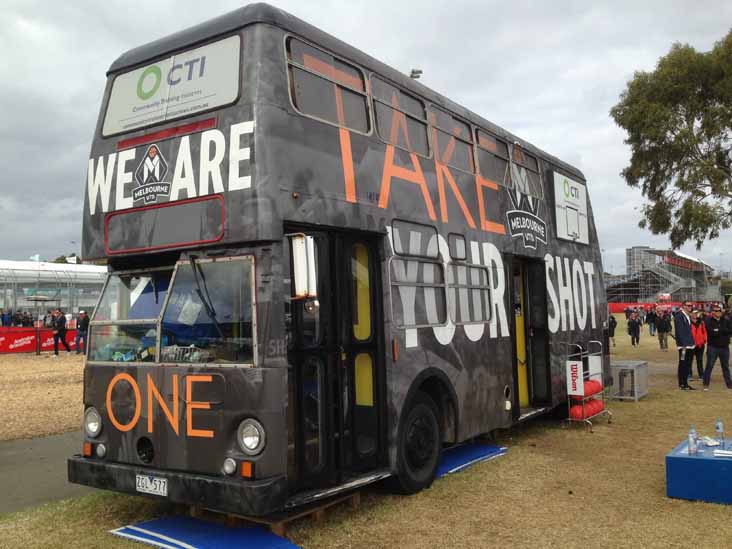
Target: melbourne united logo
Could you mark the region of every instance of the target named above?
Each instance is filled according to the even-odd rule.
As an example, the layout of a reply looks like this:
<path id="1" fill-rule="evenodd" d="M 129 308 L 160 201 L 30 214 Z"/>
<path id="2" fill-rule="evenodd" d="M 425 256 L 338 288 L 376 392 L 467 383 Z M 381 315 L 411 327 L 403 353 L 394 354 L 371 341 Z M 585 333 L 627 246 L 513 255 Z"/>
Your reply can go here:
<path id="1" fill-rule="evenodd" d="M 169 198 L 171 183 L 162 181 L 168 170 L 168 166 L 157 145 L 153 144 L 147 150 L 142 161 L 135 172 L 135 179 L 140 186 L 133 190 L 132 196 L 134 201 L 143 200 L 145 204 L 156 202 L 159 196 L 165 196 Z"/>
<path id="2" fill-rule="evenodd" d="M 546 223 L 539 217 L 542 201 L 538 198 L 541 194 L 541 183 L 539 173 L 530 172 L 524 167 L 511 161 L 509 170 L 512 186 L 507 186 L 513 209 L 506 212 L 508 228 L 512 238 L 521 237 L 525 248 L 536 249 L 538 241 L 547 244 L 547 230 Z M 522 157 L 521 151 L 514 150 L 514 156 Z"/>

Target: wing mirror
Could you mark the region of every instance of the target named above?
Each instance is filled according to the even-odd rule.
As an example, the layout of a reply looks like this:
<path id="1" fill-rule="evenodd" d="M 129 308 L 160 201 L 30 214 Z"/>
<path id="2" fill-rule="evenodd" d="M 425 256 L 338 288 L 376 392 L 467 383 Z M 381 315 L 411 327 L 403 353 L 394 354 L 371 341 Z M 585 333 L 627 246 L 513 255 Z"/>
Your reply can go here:
<path id="1" fill-rule="evenodd" d="M 290 241 L 294 284 L 295 288 L 295 299 L 302 299 L 306 300 L 305 306 L 307 311 L 309 305 L 313 308 L 317 309 L 318 305 L 317 298 L 317 277 L 316 254 L 315 242 L 313 237 L 298 233 L 287 235 Z"/>

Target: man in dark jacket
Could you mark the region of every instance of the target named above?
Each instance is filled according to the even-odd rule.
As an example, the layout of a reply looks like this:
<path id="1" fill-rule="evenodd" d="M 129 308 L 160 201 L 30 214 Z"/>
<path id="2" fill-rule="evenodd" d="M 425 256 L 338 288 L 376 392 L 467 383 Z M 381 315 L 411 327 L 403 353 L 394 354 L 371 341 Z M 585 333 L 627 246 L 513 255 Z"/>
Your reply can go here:
<path id="1" fill-rule="evenodd" d="M 52 314 L 52 324 L 54 344 L 54 356 L 58 356 L 58 346 L 60 340 L 68 353 L 72 351 L 66 341 L 66 317 L 57 307 Z"/>
<path id="2" fill-rule="evenodd" d="M 656 324 L 657 318 L 656 309 L 652 308 L 646 315 L 645 321 L 649 327 L 649 335 L 654 337 L 656 330 Z"/>
<path id="3" fill-rule="evenodd" d="M 679 355 L 679 361 L 677 371 L 679 388 L 683 390 L 694 390 L 696 389 L 688 384 L 688 380 L 691 370 L 691 365 L 695 343 L 691 327 L 691 319 L 690 315 L 692 308 L 692 303 L 687 301 L 683 303 L 681 310 L 677 312 L 674 318 L 674 329 L 677 347 Z"/>
<path id="4" fill-rule="evenodd" d="M 79 316 L 77 322 L 77 334 L 75 340 L 76 354 L 85 353 L 87 344 L 87 338 L 89 323 L 89 318 L 83 310 L 79 312 Z M 83 339 L 83 346 L 80 344 Z"/>
<path id="5" fill-rule="evenodd" d="M 672 327 L 671 322 L 671 315 L 667 312 L 662 312 L 657 314 L 656 325 L 656 329 L 660 347 L 660 350 L 664 351 L 668 351 L 668 335 L 671 331 Z"/>
<path id="6" fill-rule="evenodd" d="M 617 321 L 613 315 L 610 315 L 608 325 L 608 334 L 609 338 L 614 348 L 616 346 L 615 341 L 615 332 L 617 325 Z"/>
<path id="7" fill-rule="evenodd" d="M 630 317 L 628 321 L 628 332 L 631 337 L 631 342 L 632 346 L 636 346 L 639 344 L 639 340 L 641 328 L 642 323 L 636 312 L 633 312 Z"/>
<path id="8" fill-rule="evenodd" d="M 704 373 L 704 390 L 707 391 L 710 384 L 711 375 L 715 362 L 719 358 L 722 371 L 725 382 L 728 389 L 732 388 L 732 380 L 730 376 L 729 365 L 729 352 L 730 336 L 732 333 L 732 322 L 727 315 L 722 316 L 722 308 L 718 305 L 713 305 L 711 316 L 706 319 L 708 349 L 707 354 L 707 364 Z"/>

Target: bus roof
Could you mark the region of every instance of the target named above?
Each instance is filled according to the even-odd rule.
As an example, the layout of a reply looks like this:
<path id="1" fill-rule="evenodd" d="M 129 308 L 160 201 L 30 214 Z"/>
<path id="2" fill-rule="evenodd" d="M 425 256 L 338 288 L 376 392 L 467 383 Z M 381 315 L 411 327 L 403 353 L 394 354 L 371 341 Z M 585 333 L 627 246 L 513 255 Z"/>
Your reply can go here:
<path id="1" fill-rule="evenodd" d="M 348 44 L 284 11 L 264 3 L 257 3 L 248 5 L 233 11 L 128 51 L 113 62 L 108 71 L 108 75 L 143 64 L 151 59 L 183 49 L 247 26 L 258 23 L 267 23 L 300 36 L 353 62 L 368 70 L 389 79 L 401 87 L 421 96 L 434 104 L 438 105 L 511 142 L 517 142 L 526 150 L 544 158 L 584 182 L 585 178 L 580 170 L 551 155 L 425 86 Z"/>

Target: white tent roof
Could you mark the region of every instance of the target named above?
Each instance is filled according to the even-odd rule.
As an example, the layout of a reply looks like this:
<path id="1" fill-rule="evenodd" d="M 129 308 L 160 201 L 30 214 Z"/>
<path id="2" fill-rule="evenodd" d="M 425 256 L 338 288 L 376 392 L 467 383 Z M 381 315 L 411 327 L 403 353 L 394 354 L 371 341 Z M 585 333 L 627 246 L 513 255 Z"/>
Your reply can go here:
<path id="1" fill-rule="evenodd" d="M 104 281 L 107 271 L 105 266 L 27 261 L 0 260 L 0 283 L 7 282 L 27 283 L 36 281 L 41 282 L 48 282 L 52 281 L 59 282 L 100 283 Z"/>
<path id="2" fill-rule="evenodd" d="M 5 270 L 22 271 L 31 270 L 35 272 L 42 271 L 47 271 L 71 273 L 106 273 L 108 269 L 104 266 L 77 264 L 28 261 L 0 260 L 0 270 Z"/>

